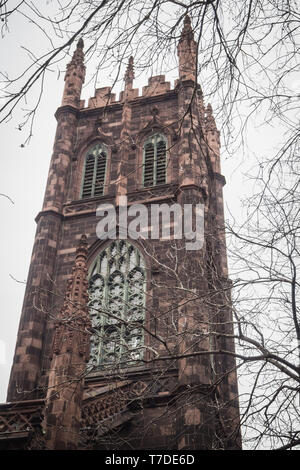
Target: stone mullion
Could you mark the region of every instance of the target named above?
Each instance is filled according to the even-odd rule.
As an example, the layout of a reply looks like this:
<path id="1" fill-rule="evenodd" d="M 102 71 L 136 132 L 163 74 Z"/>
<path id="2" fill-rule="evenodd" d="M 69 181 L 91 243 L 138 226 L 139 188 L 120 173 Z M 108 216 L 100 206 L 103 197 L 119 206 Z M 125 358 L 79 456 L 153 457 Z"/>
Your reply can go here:
<path id="1" fill-rule="evenodd" d="M 140 320 L 140 326 L 142 333 L 142 344 L 145 345 L 145 343 L 144 336 L 145 338 L 144 324 L 146 319 L 145 302 L 145 296 L 146 278 L 146 273 L 144 269 L 142 269 L 143 273 L 143 284 L 142 299 L 142 303 L 143 307 L 142 308 L 143 314 L 143 318 L 144 319 Z M 142 348 L 141 352 L 139 353 L 142 359 L 144 356 L 145 352 L 145 348 Z"/>
<path id="2" fill-rule="evenodd" d="M 124 284 L 123 286 L 124 290 L 123 294 L 124 304 L 121 315 L 121 319 L 127 321 L 126 315 L 127 311 L 128 293 L 128 275 L 126 275 L 126 278 L 124 275 Z M 124 343 L 126 343 L 126 326 L 128 329 L 128 325 L 125 325 L 121 320 L 120 336 L 120 340 L 121 344 L 120 345 L 120 361 L 124 350 L 126 353 L 126 348 L 124 347 Z"/>
<path id="3" fill-rule="evenodd" d="M 125 324 L 121 321 L 125 319 L 125 312 L 127 299 L 127 295 L 126 286 L 127 278 L 126 274 L 121 273 L 120 268 L 120 264 L 119 262 L 121 254 L 120 251 L 120 243 L 118 239 L 116 242 L 116 248 L 117 252 L 116 255 L 118 262 L 118 263 L 117 267 L 122 276 L 123 283 L 122 296 L 124 301 L 123 310 L 119 312 L 120 320 L 120 324 L 119 328 L 120 334 L 120 342 L 119 355 L 118 359 L 120 363 L 123 352 L 124 348 L 123 344 L 125 335 L 124 333 L 125 329 Z"/>
<path id="4" fill-rule="evenodd" d="M 107 256 L 106 276 L 104 278 L 104 293 L 103 297 L 104 299 L 105 311 L 109 311 L 109 287 L 110 267 L 110 261 Z M 107 326 L 107 321 L 103 322 L 105 317 L 102 317 L 101 326 L 100 340 L 99 349 L 99 358 L 101 355 L 101 351 L 103 351 L 104 338 L 106 329 L 105 328 L 106 324 Z M 101 362 L 101 357 L 100 359 L 100 364 Z"/>
<path id="5" fill-rule="evenodd" d="M 120 316 L 119 329 L 119 334 L 120 334 L 119 338 L 120 344 L 118 358 L 119 363 L 121 360 L 123 350 L 124 332 L 125 327 L 123 322 L 122 321 L 124 318 L 124 311 L 126 307 L 126 276 L 121 273 L 120 268 L 119 259 L 120 261 L 120 244 L 119 240 L 116 240 L 115 245 L 116 243 L 116 266 L 117 270 L 121 275 L 123 282 L 123 289 L 122 296 L 125 303 L 124 303 L 122 311 L 118 313 L 119 318 Z M 118 299 L 119 301 L 119 296 Z"/>
<path id="6" fill-rule="evenodd" d="M 98 334 L 100 333 L 100 339 L 97 350 L 98 351 L 97 356 L 98 356 L 97 361 L 98 362 L 99 362 L 99 358 L 101 349 L 102 335 L 102 325 L 101 316 L 101 312 L 98 312 L 97 316 L 99 319 L 100 331 L 99 330 Z M 104 294 L 103 292 L 102 298 L 102 302 L 101 306 L 102 308 L 104 304 L 105 306 L 104 299 Z M 104 290 L 105 288 L 105 279 L 103 276 L 104 282 Z M 98 263 L 100 263 L 100 260 L 98 260 Z"/>

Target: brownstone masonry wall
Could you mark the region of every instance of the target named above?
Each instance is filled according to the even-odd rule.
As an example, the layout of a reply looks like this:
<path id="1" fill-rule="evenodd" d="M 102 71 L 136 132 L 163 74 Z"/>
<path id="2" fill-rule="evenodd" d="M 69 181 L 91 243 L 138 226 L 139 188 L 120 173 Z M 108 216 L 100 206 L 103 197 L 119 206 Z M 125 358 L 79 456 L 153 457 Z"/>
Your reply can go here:
<path id="1" fill-rule="evenodd" d="M 145 360 L 143 364 L 107 377 L 95 369 L 85 379 L 85 390 L 101 394 L 107 386 L 121 380 L 150 384 L 156 381 L 161 385 L 142 399 L 127 402 L 121 422 L 115 419 L 114 429 L 126 422 L 117 435 L 117 444 L 106 433 L 98 434 L 98 448 L 109 448 L 120 443 L 130 428 L 131 444 L 136 448 L 216 449 L 221 441 L 224 449 L 240 447 L 239 435 L 231 433 L 238 421 L 237 384 L 234 359 L 224 355 L 212 356 L 209 351 L 222 348 L 234 352 L 234 342 L 221 334 L 232 332 L 232 317 L 225 242 L 222 187 L 225 183 L 220 167 L 220 140 L 210 105 L 205 109 L 201 87 L 195 82 L 196 51 L 190 23 L 187 18 L 179 44 L 179 77 L 173 90 L 163 75 L 151 77 L 139 97 L 139 90 L 133 88 L 133 61 L 131 57 L 125 76 L 125 88 L 118 100 L 109 87 L 98 88 L 86 105 L 80 98 L 85 75 L 83 44 L 81 40 L 67 69 L 62 105 L 56 112 L 57 129 L 42 212 L 37 215 L 37 228 L 8 392 L 8 401 L 30 400 L 46 397 L 49 383 L 56 387 L 56 377 L 51 366 L 56 319 L 63 305 L 68 280 L 74 264 L 77 245 L 83 233 L 87 238 L 87 268 L 94 258 L 108 243 L 97 238 L 96 231 L 98 220 L 96 210 L 99 204 L 110 203 L 118 208 L 120 196 L 127 196 L 128 204 L 143 203 L 149 208 L 154 203 L 204 204 L 204 245 L 200 250 L 186 251 L 184 240 L 131 240 L 145 258 L 147 276 L 145 330 Z M 167 160 L 166 183 L 150 188 L 143 187 L 143 143 L 150 135 L 161 133 L 167 138 Z M 80 195 L 86 151 L 97 142 L 105 144 L 108 151 L 104 192 L 102 196 L 81 199 Z M 50 403 L 48 390 L 48 409 L 53 431 L 48 430 L 49 442 L 60 441 L 60 448 L 77 448 L 73 441 L 66 445 L 67 435 L 57 433 L 54 409 L 60 409 L 61 402 Z M 72 410 L 76 409 L 76 426 L 79 427 L 78 405 L 82 403 L 83 382 L 68 416 L 61 416 L 60 421 L 72 422 Z"/>

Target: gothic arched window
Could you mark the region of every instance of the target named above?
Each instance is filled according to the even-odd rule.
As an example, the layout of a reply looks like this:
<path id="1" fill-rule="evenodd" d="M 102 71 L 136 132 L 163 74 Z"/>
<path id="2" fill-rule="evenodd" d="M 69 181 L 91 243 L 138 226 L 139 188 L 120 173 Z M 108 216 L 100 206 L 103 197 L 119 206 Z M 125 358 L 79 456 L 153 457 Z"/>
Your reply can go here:
<path id="1" fill-rule="evenodd" d="M 86 155 L 83 176 L 81 194 L 81 198 L 86 198 L 98 196 L 103 195 L 104 189 L 106 169 L 107 155 L 107 148 L 102 144 L 98 143 L 90 148 Z"/>
<path id="2" fill-rule="evenodd" d="M 159 134 L 155 134 L 150 137 L 145 141 L 143 149 L 143 166 L 144 170 L 143 175 L 143 181 L 144 187 L 154 186 L 160 184 L 166 183 L 166 156 L 167 140 L 163 135 Z"/>
<path id="3" fill-rule="evenodd" d="M 89 307 L 93 330 L 91 349 L 91 365 L 105 367 L 127 367 L 137 363 L 143 357 L 144 345 L 143 325 L 145 317 L 145 266 L 143 258 L 139 251 L 125 240 L 116 240 L 105 249 L 98 254 L 91 267 L 89 278 Z"/>

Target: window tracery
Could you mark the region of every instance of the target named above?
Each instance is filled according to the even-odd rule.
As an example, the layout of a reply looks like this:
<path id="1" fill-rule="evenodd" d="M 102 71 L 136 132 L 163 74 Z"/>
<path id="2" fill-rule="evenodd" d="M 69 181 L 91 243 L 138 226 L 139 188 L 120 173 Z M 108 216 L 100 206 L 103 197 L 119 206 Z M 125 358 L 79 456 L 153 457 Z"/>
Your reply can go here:
<path id="1" fill-rule="evenodd" d="M 89 283 L 89 306 L 93 330 L 91 350 L 91 364 L 95 366 L 110 367 L 127 367 L 136 363 L 142 359 L 144 350 L 144 342 L 143 325 L 145 317 L 145 266 L 143 258 L 137 248 L 124 240 L 116 240 L 105 249 L 98 254 L 90 270 Z"/>

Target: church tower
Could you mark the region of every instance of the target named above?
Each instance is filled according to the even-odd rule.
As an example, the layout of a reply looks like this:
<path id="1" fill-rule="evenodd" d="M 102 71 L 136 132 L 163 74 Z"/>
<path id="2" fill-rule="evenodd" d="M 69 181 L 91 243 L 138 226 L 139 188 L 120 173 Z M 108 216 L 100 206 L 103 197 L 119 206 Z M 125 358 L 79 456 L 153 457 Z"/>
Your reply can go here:
<path id="1" fill-rule="evenodd" d="M 224 228 L 222 187 L 226 183 L 220 169 L 220 141 L 211 106 L 205 106 L 201 88 L 197 83 L 196 63 L 197 49 L 189 17 L 186 17 L 178 45 L 179 77 L 172 90 L 164 75 L 151 77 L 141 93 L 133 87 L 134 59 L 130 57 L 124 80 L 124 89 L 117 100 L 110 87 L 98 88 L 86 105 L 80 96 L 85 77 L 84 46 L 81 38 L 66 71 L 62 102 L 56 113 L 57 128 L 43 206 L 36 219 L 37 227 L 6 403 L 0 406 L 0 448 L 91 449 L 156 449 L 169 450 L 202 449 L 240 449 L 237 379 L 235 368 L 232 317 Z M 199 239 L 192 240 L 198 226 L 202 229 Z M 102 232 L 106 222 L 111 231 Z"/>

